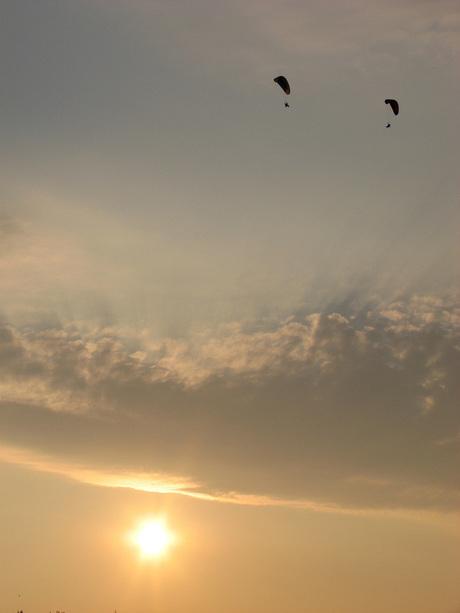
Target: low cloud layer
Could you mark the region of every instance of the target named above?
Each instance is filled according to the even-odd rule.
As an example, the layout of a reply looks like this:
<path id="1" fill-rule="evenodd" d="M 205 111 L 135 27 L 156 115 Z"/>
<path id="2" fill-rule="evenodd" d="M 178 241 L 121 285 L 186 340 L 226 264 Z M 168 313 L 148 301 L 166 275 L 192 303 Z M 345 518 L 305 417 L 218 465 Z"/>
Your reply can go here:
<path id="1" fill-rule="evenodd" d="M 49 458 L 33 467 L 45 471 L 56 462 L 61 473 L 75 478 L 79 466 L 89 467 L 80 474 L 97 474 L 96 483 L 148 489 L 147 484 L 211 499 L 266 500 L 349 509 L 399 509 L 452 511 L 458 508 L 459 494 L 456 470 L 460 440 L 459 405 L 459 366 L 460 310 L 455 302 L 427 297 L 414 297 L 386 304 L 375 298 L 359 310 L 294 316 L 276 325 L 261 321 L 245 329 L 237 324 L 225 326 L 217 333 L 203 331 L 192 338 L 151 340 L 146 332 L 137 336 L 112 328 L 84 328 L 75 324 L 56 329 L 20 329 L 4 325 L 0 330 L 0 389 L 2 425 L 3 460 L 27 465 L 22 454 Z M 215 492 L 239 492 L 234 496 Z"/>

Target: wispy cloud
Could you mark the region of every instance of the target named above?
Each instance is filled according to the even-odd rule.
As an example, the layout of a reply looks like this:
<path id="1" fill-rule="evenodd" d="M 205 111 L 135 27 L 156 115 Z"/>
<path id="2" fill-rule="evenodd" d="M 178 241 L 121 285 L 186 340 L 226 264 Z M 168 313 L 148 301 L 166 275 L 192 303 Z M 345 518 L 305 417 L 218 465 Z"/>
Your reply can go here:
<path id="1" fill-rule="evenodd" d="M 128 488 L 155 493 L 176 493 L 193 495 L 193 490 L 199 487 L 187 479 L 152 473 L 130 473 L 122 470 L 118 472 L 62 461 L 26 450 L 12 447 L 0 446 L 0 460 L 9 463 L 24 467 L 34 471 L 51 473 L 91 485 L 110 487 Z"/>
<path id="2" fill-rule="evenodd" d="M 431 511 L 399 508 L 363 508 L 303 499 L 286 499 L 257 494 L 240 493 L 233 491 L 226 492 L 206 489 L 203 485 L 180 476 L 109 470 L 61 461 L 25 450 L 0 445 L 0 461 L 16 465 L 33 471 L 49 473 L 86 484 L 101 487 L 131 489 L 139 491 L 164 495 L 180 495 L 212 503 L 259 507 L 279 507 L 326 514 L 398 518 L 403 520 L 441 522 L 450 529 L 456 529 L 456 513 L 442 513 Z"/>
<path id="3" fill-rule="evenodd" d="M 263 73 L 267 66 L 267 56 L 260 53 L 254 39 L 263 40 L 272 53 L 269 59 L 287 62 L 292 66 L 298 58 L 309 58 L 309 71 L 316 65 L 315 60 L 341 57 L 342 65 L 368 67 L 380 58 L 394 67 L 401 46 L 412 55 L 440 55 L 458 50 L 457 35 L 459 27 L 458 12 L 452 2 L 445 0 L 436 4 L 407 2 L 399 3 L 397 9 L 390 2 L 385 6 L 375 0 L 365 4 L 356 1 L 342 2 L 333 0 L 326 9 L 322 2 L 292 2 L 281 4 L 277 2 L 232 3 L 224 8 L 226 19 L 217 18 L 210 3 L 201 1 L 200 24 L 194 11 L 190 11 L 189 18 L 184 22 L 178 13 L 156 6 L 153 11 L 148 5 L 132 7 L 132 12 L 151 24 L 161 23 L 164 32 L 158 32 L 158 40 L 162 42 L 167 33 L 174 38 L 177 57 L 188 63 L 192 58 L 195 72 L 208 72 L 226 67 L 229 71 L 244 58 L 244 63 Z M 210 58 L 208 48 L 216 50 Z M 203 14 L 207 16 L 203 30 Z M 227 27 L 234 22 L 237 28 Z M 239 43 L 235 47 L 235 35 Z M 181 6 L 182 11 L 188 7 Z"/>

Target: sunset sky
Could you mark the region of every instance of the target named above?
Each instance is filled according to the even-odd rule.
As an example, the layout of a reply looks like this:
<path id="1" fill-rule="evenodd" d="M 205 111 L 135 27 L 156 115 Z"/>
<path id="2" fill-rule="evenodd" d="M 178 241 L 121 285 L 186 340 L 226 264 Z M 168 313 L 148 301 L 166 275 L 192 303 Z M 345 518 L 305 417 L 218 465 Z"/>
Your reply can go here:
<path id="1" fill-rule="evenodd" d="M 455 0 L 0 0 L 1 129 L 0 222 L 0 613 L 135 613 L 460 613 L 460 248 L 460 4 Z M 165 546 L 139 541 L 139 531 L 149 519 L 161 523 Z M 285 75 L 290 83 L 289 109 L 274 76 Z M 401 114 L 393 116 L 386 98 L 398 99 Z"/>

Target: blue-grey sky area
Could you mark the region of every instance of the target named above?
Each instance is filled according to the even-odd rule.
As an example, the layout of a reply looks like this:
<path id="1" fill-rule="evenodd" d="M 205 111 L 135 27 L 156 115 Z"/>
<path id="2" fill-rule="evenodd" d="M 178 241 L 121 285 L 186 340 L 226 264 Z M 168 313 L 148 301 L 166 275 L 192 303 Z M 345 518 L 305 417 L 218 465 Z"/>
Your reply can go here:
<path id="1" fill-rule="evenodd" d="M 88 534 L 128 516 L 135 507 L 166 507 L 183 536 L 181 571 L 164 579 L 160 611 L 195 611 L 308 611 L 458 613 L 460 389 L 459 210 L 460 7 L 457 1 L 235 1 L 4 0 L 0 2 L 1 53 L 0 304 L 0 459 L 7 502 L 1 521 L 7 559 L 16 550 L 30 551 L 30 562 L 10 565 L 0 585 L 2 609 L 89 611 L 160 606 L 144 584 L 128 598 L 119 591 L 129 572 L 120 562 L 110 577 L 111 548 L 79 551 L 89 568 L 105 568 L 98 590 L 86 575 L 87 598 L 76 586 L 74 562 L 55 565 L 41 540 L 75 547 L 76 533 L 85 532 L 76 508 L 94 509 Z M 47 518 L 45 498 L 73 500 Z M 304 590 L 299 567 L 309 568 L 317 579 Z M 285 74 L 292 88 L 288 98 L 273 79 Z M 271 555 L 283 561 L 284 572 L 264 566 Z M 345 578 L 330 588 L 331 580 L 353 558 Z M 228 572 L 228 584 L 212 574 L 221 562 Z M 191 533 L 202 535 L 200 548 L 186 547 Z M 379 563 L 370 546 L 388 543 Z M 398 117 L 384 102 L 388 97 L 399 100 Z M 17 516 L 15 500 L 27 505 L 27 513 Z M 60 603 L 51 600 L 58 583 Z M 113 515 L 103 518 L 109 500 Z M 193 592 L 196 582 L 210 587 Z"/>

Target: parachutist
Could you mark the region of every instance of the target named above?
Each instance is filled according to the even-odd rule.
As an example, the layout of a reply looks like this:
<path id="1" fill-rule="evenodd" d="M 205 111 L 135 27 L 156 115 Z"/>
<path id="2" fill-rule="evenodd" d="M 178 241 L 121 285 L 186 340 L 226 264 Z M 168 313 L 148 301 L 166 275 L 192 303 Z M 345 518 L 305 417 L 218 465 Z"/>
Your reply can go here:
<path id="1" fill-rule="evenodd" d="M 281 88 L 285 93 L 287 95 L 291 94 L 290 93 L 290 86 L 287 80 L 284 76 L 279 76 L 274 79 L 274 80 Z M 287 99 L 284 103 L 285 108 L 289 108 L 289 102 L 288 104 Z"/>
<path id="2" fill-rule="evenodd" d="M 391 127 L 391 125 L 389 122 L 386 127 L 387 128 Z"/>

